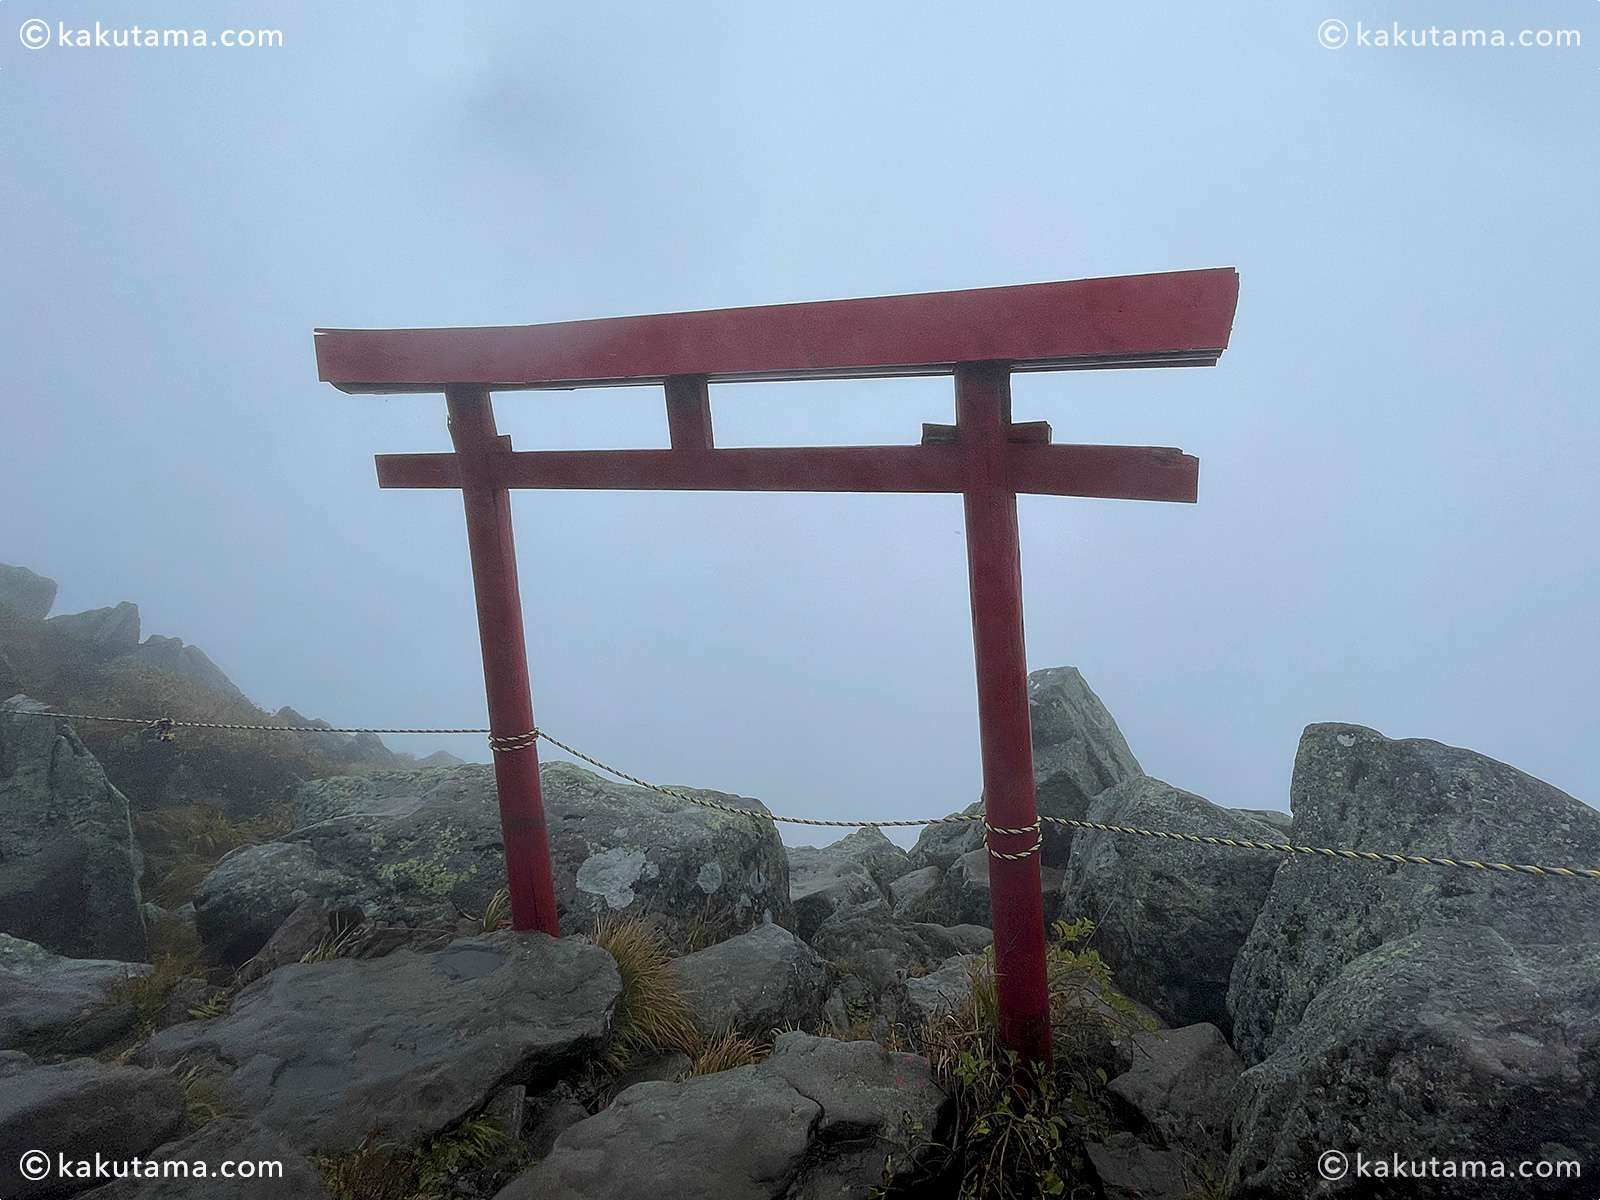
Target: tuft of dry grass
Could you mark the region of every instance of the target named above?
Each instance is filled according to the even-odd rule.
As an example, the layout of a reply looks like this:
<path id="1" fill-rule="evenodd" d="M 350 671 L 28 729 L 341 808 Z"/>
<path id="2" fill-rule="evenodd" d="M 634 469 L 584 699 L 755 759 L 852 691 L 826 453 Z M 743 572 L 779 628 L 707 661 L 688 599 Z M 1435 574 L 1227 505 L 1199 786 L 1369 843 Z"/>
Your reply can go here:
<path id="1" fill-rule="evenodd" d="M 246 821 L 232 821 L 219 809 L 206 803 L 171 806 L 135 814 L 135 834 L 146 859 L 146 873 L 141 885 L 144 898 L 166 908 L 178 908 L 192 899 L 197 888 L 222 857 L 233 850 L 278 839 L 291 830 L 291 814 L 288 805 L 280 805 Z"/>
<path id="2" fill-rule="evenodd" d="M 692 1022 L 692 1010 L 683 998 L 666 949 L 659 935 L 637 920 L 620 921 L 603 913 L 597 920 L 590 942 L 606 950 L 618 964 L 622 987 L 605 1061 L 618 1070 L 639 1053 L 652 1050 L 680 1049 L 693 1057 L 700 1041 Z"/>
<path id="3" fill-rule="evenodd" d="M 692 1057 L 691 1077 L 711 1074 L 758 1063 L 770 1053 L 770 1047 L 731 1030 L 718 1037 L 703 1040 Z"/>

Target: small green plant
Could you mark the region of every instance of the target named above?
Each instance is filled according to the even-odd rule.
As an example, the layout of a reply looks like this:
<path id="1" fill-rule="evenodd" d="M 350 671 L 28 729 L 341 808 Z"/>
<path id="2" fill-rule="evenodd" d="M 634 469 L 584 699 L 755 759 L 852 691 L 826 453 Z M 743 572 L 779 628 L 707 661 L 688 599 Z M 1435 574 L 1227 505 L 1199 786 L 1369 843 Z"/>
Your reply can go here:
<path id="1" fill-rule="evenodd" d="M 424 1196 L 432 1196 L 444 1188 L 460 1173 L 478 1168 L 506 1147 L 508 1138 L 498 1122 L 493 1116 L 481 1115 L 466 1118 L 436 1136 L 417 1155 L 417 1187 Z"/>
<path id="2" fill-rule="evenodd" d="M 482 1114 L 464 1118 L 411 1150 L 381 1141 L 376 1134 L 370 1135 L 356 1151 L 343 1157 L 320 1157 L 315 1161 L 333 1200 L 441 1200 L 458 1176 L 481 1169 L 505 1149 L 509 1141 L 495 1118 Z"/>
<path id="3" fill-rule="evenodd" d="M 934 1017 L 922 1030 L 923 1047 L 936 1074 L 956 1098 L 957 1124 L 951 1149 L 960 1161 L 960 1194 L 963 1200 L 983 1200 L 1044 1195 L 1091 1195 L 1080 1150 L 1082 1132 L 1105 1132 L 1109 1125 L 1099 1098 L 1105 1075 L 1095 1061 L 1108 1036 L 1142 1027 L 1134 1007 L 1111 989 L 1109 969 L 1095 950 L 1073 948 L 1093 934 L 1091 921 L 1056 922 L 1046 959 L 1055 1065 L 1051 1072 L 1022 1062 L 1000 1045 L 992 947 L 971 966 L 971 991 L 962 1006 Z"/>
<path id="4" fill-rule="evenodd" d="M 608 952 L 616 962 L 621 978 L 622 989 L 613 1023 L 612 1035 L 605 1057 L 607 1065 L 619 1070 L 638 1054 L 654 1050 L 679 1049 L 693 1056 L 698 1048 L 698 1037 L 692 1022 L 692 1012 L 681 993 L 665 947 L 658 935 L 638 920 L 620 921 L 603 914 L 597 918 L 591 941 Z"/>
<path id="5" fill-rule="evenodd" d="M 479 925 L 483 934 L 511 928 L 512 924 L 511 915 L 510 894 L 508 889 L 502 888 L 497 891 L 490 900 L 483 914 L 479 919 Z"/>

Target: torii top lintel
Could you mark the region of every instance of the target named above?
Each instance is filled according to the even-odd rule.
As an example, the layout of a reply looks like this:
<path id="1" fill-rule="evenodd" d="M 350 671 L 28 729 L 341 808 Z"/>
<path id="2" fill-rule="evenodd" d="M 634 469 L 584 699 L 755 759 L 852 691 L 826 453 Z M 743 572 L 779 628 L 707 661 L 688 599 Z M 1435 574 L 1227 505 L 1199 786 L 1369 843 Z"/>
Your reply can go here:
<path id="1" fill-rule="evenodd" d="M 392 330 L 317 330 L 319 378 L 349 393 L 440 392 L 447 385 L 482 385 L 492 390 L 549 389 L 658 383 L 675 376 L 699 376 L 712 382 L 950 374 L 960 362 L 1005 362 L 1012 371 L 1214 364 L 1228 343 L 1239 287 L 1236 271 L 1222 268 L 967 290 L 504 327 Z"/>

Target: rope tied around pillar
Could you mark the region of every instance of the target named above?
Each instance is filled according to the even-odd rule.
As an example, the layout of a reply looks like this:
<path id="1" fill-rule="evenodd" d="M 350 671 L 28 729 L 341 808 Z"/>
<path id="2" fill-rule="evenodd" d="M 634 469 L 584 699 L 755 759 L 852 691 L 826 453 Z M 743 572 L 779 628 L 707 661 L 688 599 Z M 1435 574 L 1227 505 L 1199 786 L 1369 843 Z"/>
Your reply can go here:
<path id="1" fill-rule="evenodd" d="M 1022 836 L 1034 835 L 1035 840 L 1029 848 L 1019 853 L 1009 853 L 996 850 L 986 835 L 985 843 L 988 854 L 995 858 L 1013 861 L 1020 861 L 1040 852 L 1042 848 L 1042 819 L 1037 819 L 1028 826 L 1012 829 L 993 826 L 985 819 L 984 824 L 987 835 Z"/>

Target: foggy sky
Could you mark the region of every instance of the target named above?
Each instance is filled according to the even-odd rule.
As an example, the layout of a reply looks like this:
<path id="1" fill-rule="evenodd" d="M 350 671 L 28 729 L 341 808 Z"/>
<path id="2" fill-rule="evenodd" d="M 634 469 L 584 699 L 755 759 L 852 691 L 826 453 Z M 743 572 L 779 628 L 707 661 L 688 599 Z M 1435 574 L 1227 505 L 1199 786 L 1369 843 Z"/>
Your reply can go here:
<path id="1" fill-rule="evenodd" d="M 1014 381 L 1016 420 L 1050 420 L 1057 441 L 1177 445 L 1202 460 L 1198 506 L 1035 497 L 1020 501 L 1029 665 L 1078 665 L 1148 772 L 1225 805 L 1285 808 L 1297 737 L 1306 723 L 1337 719 L 1482 750 L 1593 803 L 1600 798 L 1596 519 L 1599 24 L 1593 3 L 1140 4 L 226 4 L 6 0 L 0 17 L 0 558 L 59 580 L 58 613 L 135 600 L 146 632 L 195 642 L 255 701 L 354 725 L 480 726 L 486 717 L 461 505 L 455 493 L 378 490 L 374 453 L 449 449 L 442 396 L 348 397 L 316 381 L 312 328 L 509 324 L 1227 266 L 1243 281 L 1232 346 L 1214 369 L 1033 374 Z M 519 493 L 514 510 L 537 716 L 555 735 L 643 777 L 759 796 L 778 812 L 853 820 L 935 816 L 969 804 L 980 784 L 961 504 L 956 496 Z M 954 412 L 949 379 L 714 387 L 718 445 L 907 443 Z M 501 394 L 497 415 L 520 449 L 666 445 L 658 389 Z M 1378 25 L 1580 29 L 1580 50 L 1323 49 L 1316 28 L 1331 16 Z M 281 29 L 281 49 L 25 49 L 17 28 L 32 16 L 51 23 Z M 393 737 L 394 748 L 488 759 L 481 740 Z"/>

